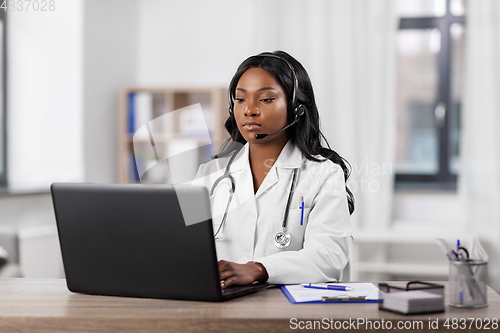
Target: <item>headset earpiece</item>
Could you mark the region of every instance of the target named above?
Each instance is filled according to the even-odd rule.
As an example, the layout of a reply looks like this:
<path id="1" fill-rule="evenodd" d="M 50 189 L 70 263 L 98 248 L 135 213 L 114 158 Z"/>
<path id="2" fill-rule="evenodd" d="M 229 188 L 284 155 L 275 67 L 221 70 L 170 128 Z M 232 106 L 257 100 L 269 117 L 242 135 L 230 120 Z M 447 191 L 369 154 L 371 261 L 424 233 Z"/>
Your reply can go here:
<path id="1" fill-rule="evenodd" d="M 303 116 L 307 109 L 306 108 L 303 104 L 299 104 L 294 110 L 293 112 L 296 118 L 297 119 Z"/>

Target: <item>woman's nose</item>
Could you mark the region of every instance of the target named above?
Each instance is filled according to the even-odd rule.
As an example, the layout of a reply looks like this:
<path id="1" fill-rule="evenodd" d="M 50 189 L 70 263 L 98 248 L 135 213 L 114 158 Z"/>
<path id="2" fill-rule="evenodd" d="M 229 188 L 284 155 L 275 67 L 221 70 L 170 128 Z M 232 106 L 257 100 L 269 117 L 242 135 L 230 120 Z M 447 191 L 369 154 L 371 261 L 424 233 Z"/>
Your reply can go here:
<path id="1" fill-rule="evenodd" d="M 258 106 L 256 102 L 252 101 L 249 100 L 245 106 L 244 115 L 247 116 L 256 116 L 260 115 L 260 111 Z"/>

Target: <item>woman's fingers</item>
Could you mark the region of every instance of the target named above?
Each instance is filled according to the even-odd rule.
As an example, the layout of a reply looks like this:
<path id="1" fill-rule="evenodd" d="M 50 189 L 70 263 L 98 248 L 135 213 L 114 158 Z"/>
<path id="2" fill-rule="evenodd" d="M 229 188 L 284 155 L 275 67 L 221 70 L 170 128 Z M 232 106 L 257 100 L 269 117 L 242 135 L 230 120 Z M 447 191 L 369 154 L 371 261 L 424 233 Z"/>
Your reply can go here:
<path id="1" fill-rule="evenodd" d="M 234 271 L 233 271 L 225 270 L 227 271 L 219 272 L 220 274 L 220 279 L 222 280 L 226 280 L 232 276 L 234 275 Z"/>
<path id="2" fill-rule="evenodd" d="M 262 270 L 255 263 L 239 264 L 232 262 L 221 260 L 218 263 L 220 277 L 221 281 L 221 285 L 223 288 L 227 287 L 231 285 L 242 285 L 251 284 L 259 278 L 259 275 Z"/>
<path id="3" fill-rule="evenodd" d="M 225 288 L 232 285 L 236 285 L 238 284 L 237 282 L 237 278 L 234 276 L 224 280 L 223 285 L 220 285 L 224 288 Z"/>
<path id="4" fill-rule="evenodd" d="M 219 272 L 221 283 L 221 287 L 224 288 L 232 284 L 232 281 L 228 281 L 228 280 L 234 273 L 231 268 L 230 262 L 223 260 L 219 260 L 218 263 Z"/>
<path id="5" fill-rule="evenodd" d="M 238 284 L 238 278 L 236 275 L 237 273 L 235 269 L 238 265 L 238 264 L 231 262 L 223 260 L 218 261 L 219 272 L 221 281 L 221 287 L 224 288 L 234 284 Z"/>

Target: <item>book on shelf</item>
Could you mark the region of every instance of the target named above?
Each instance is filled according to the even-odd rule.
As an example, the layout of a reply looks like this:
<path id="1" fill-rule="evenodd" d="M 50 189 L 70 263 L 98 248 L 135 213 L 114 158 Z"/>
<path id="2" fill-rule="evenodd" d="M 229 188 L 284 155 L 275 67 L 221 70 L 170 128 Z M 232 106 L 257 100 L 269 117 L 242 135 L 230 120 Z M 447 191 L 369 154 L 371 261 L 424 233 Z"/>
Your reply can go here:
<path id="1" fill-rule="evenodd" d="M 133 135 L 135 132 L 135 93 L 132 92 L 128 94 L 128 99 L 127 97 L 128 103 L 128 131 L 129 135 Z"/>
<path id="2" fill-rule="evenodd" d="M 148 92 L 137 92 L 135 98 L 135 111 L 136 113 L 134 126 L 136 130 L 142 126 L 145 125 L 153 119 L 153 111 L 152 98 L 152 94 Z"/>
<path id="3" fill-rule="evenodd" d="M 132 182 L 139 182 L 140 180 L 139 174 L 138 172 L 136 158 L 134 154 L 133 153 L 129 153 L 128 156 L 128 162 L 129 166 L 128 170 L 129 172 L 127 176 L 127 179 Z"/>
<path id="4" fill-rule="evenodd" d="M 129 134 L 134 135 L 145 136 L 142 134 L 137 132 L 141 127 L 145 125 L 153 119 L 153 101 L 152 94 L 148 92 L 130 92 L 129 95 L 128 103 L 129 111 Z"/>

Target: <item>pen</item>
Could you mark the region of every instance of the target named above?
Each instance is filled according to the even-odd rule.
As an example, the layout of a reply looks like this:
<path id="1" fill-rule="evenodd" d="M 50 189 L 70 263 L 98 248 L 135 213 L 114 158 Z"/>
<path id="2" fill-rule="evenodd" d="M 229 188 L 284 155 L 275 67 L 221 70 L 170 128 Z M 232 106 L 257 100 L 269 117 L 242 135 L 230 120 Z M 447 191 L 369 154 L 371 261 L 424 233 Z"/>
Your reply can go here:
<path id="1" fill-rule="evenodd" d="M 459 304 L 463 305 L 463 301 L 464 297 L 463 293 L 464 287 L 464 282 L 463 278 L 461 274 L 460 273 L 458 277 L 459 281 Z M 465 260 L 464 256 L 460 253 L 460 249 L 464 249 L 465 251 L 465 248 L 461 247 L 460 241 L 461 240 L 457 239 L 456 252 L 457 256 L 460 261 L 464 261 Z M 473 293 L 471 289 L 469 289 L 470 294 L 473 299 L 475 298 Z M 472 276 L 472 272 L 470 272 L 471 274 Z"/>
<path id="2" fill-rule="evenodd" d="M 301 221 L 300 225 L 302 226 L 303 224 L 304 208 L 304 199 L 302 195 L 301 198 L 301 207 L 299 207 L 301 210 Z"/>
<path id="3" fill-rule="evenodd" d="M 339 285 L 327 284 L 304 283 L 303 283 L 302 286 L 306 288 L 319 289 L 337 290 L 340 291 L 349 291 L 354 290 L 353 288 Z"/>
<path id="4" fill-rule="evenodd" d="M 458 255 L 458 253 L 456 253 L 451 249 L 448 246 L 444 239 L 436 239 L 437 242 L 439 246 L 440 246 L 442 250 L 447 256 L 450 261 L 457 261 L 459 260 Z"/>
<path id="5" fill-rule="evenodd" d="M 339 302 L 346 301 L 366 301 L 366 296 L 359 296 L 351 297 L 347 296 L 329 297 L 324 296 L 323 298 L 322 296 L 322 302 L 334 302 L 341 301 Z"/>

